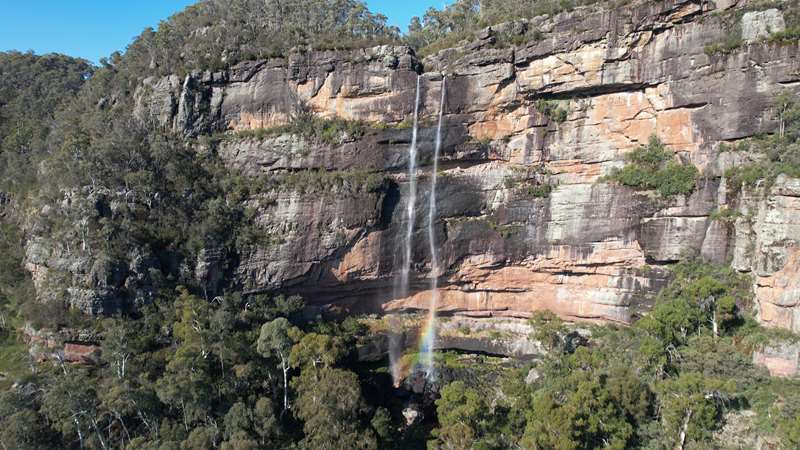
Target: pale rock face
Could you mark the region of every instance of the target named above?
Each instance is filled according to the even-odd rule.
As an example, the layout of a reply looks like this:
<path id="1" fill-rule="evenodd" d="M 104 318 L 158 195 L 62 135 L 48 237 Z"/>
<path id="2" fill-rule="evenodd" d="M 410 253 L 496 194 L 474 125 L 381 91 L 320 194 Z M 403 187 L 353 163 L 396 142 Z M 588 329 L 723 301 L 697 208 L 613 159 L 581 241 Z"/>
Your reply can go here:
<path id="1" fill-rule="evenodd" d="M 800 376 L 800 344 L 794 343 L 781 343 L 777 344 L 771 344 L 753 353 L 753 363 L 766 367 L 770 375 L 780 377 L 796 377 Z"/>
<path id="2" fill-rule="evenodd" d="M 782 13 L 777 9 L 772 8 L 764 11 L 756 11 L 748 12 L 743 15 L 741 20 L 742 34 L 742 38 L 747 41 L 751 42 L 761 38 L 767 37 L 772 33 L 785 31 L 785 22 Z"/>
<path id="3" fill-rule="evenodd" d="M 757 276 L 755 285 L 756 295 L 759 306 L 759 320 L 767 326 L 784 328 L 796 332 L 800 332 L 800 281 L 800 252 L 797 247 L 793 246 L 787 250 L 788 258 L 785 265 L 778 271 L 766 276 Z"/>
<path id="4" fill-rule="evenodd" d="M 779 176 L 769 193 L 764 192 L 763 188 L 741 195 L 739 210 L 743 215 L 736 220 L 735 225 L 732 266 L 740 271 L 753 273 L 757 307 L 757 315 L 760 321 L 766 325 L 788 329 L 796 332 L 800 330 L 800 291 L 800 268 L 798 247 L 800 243 L 800 180 Z"/>
<path id="5" fill-rule="evenodd" d="M 540 342 L 532 338 L 535 328 L 529 320 L 501 317 L 496 318 L 457 316 L 437 318 L 435 346 L 439 349 L 457 349 L 529 360 L 540 358 L 546 355 L 547 351 Z M 357 344 L 359 359 L 365 361 L 376 361 L 385 358 L 389 351 L 389 334 L 393 335 L 396 342 L 404 348 L 414 348 L 419 346 L 420 330 L 427 321 L 427 313 L 419 314 L 390 315 L 379 318 L 363 318 L 359 321 L 371 330 L 369 338 Z"/>
<path id="6" fill-rule="evenodd" d="M 719 152 L 719 145 L 776 129 L 772 108 L 773 97 L 785 89 L 800 94 L 800 45 L 774 45 L 759 39 L 767 29 L 777 31 L 783 19 L 772 10 L 744 14 L 743 31 L 753 42 L 727 55 L 707 55 L 704 47 L 722 41 L 731 31 L 725 18 L 690 0 L 635 1 L 620 8 L 585 7 L 552 18 L 540 17 L 518 26 L 543 31 L 542 39 L 511 48 L 494 48 L 487 38 L 419 60 L 409 47 L 387 46 L 345 51 L 311 51 L 281 59 L 245 62 L 219 73 L 203 72 L 144 80 L 135 95 L 135 116 L 192 137 L 214 132 L 263 128 L 284 124 L 302 106 L 321 116 L 363 120 L 377 125 L 362 137 L 333 146 L 286 135 L 221 143 L 217 150 L 227 165 L 249 176 L 303 170 L 383 172 L 387 181 L 375 191 L 304 192 L 300 189 L 277 189 L 250 200 L 257 211 L 256 225 L 271 239 L 238 256 L 233 278 L 220 281 L 214 274 L 214 258 L 199 259 L 196 277 L 256 292 L 302 293 L 311 304 L 363 312 L 408 311 L 428 308 L 430 272 L 425 211 L 420 208 L 414 228 L 412 284 L 408 297 L 400 299 L 394 288 L 409 188 L 405 174 L 411 129 L 396 126 L 412 115 L 417 77 L 421 76 L 420 180 L 417 205 L 427 205 L 436 116 L 445 72 L 447 81 L 438 211 L 434 225 L 442 266 L 439 278 L 442 311 L 468 316 L 530 317 L 533 312 L 548 309 L 570 320 L 629 323 L 647 311 L 653 295 L 667 280 L 665 268 L 693 252 L 755 276 L 759 315 L 765 323 L 798 331 L 797 281 L 800 269 L 792 246 L 800 235 L 800 180 L 781 178 L 771 192 L 752 191 L 730 198 L 723 173 L 747 159 L 741 155 Z M 37 281 L 65 274 L 75 281 L 75 301 L 88 312 L 113 311 L 114 290 L 133 279 L 133 286 L 147 286 L 146 270 L 124 264 L 119 281 L 110 266 L 92 271 L 94 261 L 66 245 L 48 246 L 33 238 L 28 247 L 28 264 Z M 678 158 L 696 165 L 707 177 L 690 196 L 668 199 L 603 182 L 602 177 L 625 164 L 624 156 L 653 136 L 657 135 Z M 568 111 L 560 124 L 537 109 L 537 100 L 552 100 Z M 732 225 L 710 219 L 723 206 L 743 213 Z M 536 197 L 528 187 L 545 180 L 554 186 L 548 196 Z M 716 2 L 716 8 L 734 10 L 751 2 Z"/>

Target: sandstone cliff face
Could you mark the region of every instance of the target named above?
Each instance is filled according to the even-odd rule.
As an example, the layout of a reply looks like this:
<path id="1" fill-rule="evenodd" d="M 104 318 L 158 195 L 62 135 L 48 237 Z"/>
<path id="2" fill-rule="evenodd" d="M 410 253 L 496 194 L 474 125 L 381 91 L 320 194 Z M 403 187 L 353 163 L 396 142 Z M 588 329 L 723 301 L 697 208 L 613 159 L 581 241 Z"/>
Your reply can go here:
<path id="1" fill-rule="evenodd" d="M 253 177 L 269 177 L 272 172 L 314 170 L 379 172 L 386 182 L 371 191 L 351 186 L 325 193 L 280 189 L 251 200 L 257 211 L 257 224 L 270 239 L 242 255 L 233 281 L 251 292 L 280 290 L 305 294 L 308 301 L 367 311 L 392 311 L 428 308 L 428 277 L 440 277 L 442 311 L 479 316 L 529 317 L 536 310 L 549 309 L 568 319 L 628 323 L 645 310 L 652 293 L 665 282 L 663 267 L 694 252 L 753 274 L 762 322 L 800 331 L 797 241 L 800 237 L 800 180 L 783 179 L 769 192 L 751 192 L 730 199 L 723 171 L 742 160 L 742 155 L 719 152 L 719 144 L 775 130 L 771 101 L 784 88 L 800 93 L 800 45 L 770 44 L 758 38 L 783 23 L 778 9 L 741 14 L 747 2 L 662 0 L 614 8 L 587 8 L 485 31 L 481 40 L 419 60 L 410 48 L 385 46 L 359 50 L 297 53 L 287 58 L 243 63 L 227 71 L 146 79 L 136 93 L 136 116 L 193 137 L 228 130 L 254 129 L 286 124 L 296 112 L 308 108 L 319 116 L 363 120 L 375 125 L 361 138 L 336 145 L 318 144 L 299 136 L 283 135 L 222 142 L 217 150 L 229 166 Z M 405 171 L 411 130 L 404 126 L 413 111 L 417 75 L 421 76 L 420 189 L 417 205 L 427 205 L 431 156 L 443 76 L 447 76 L 443 153 L 435 227 L 443 270 L 431 274 L 424 213 L 416 215 L 412 293 L 400 299 L 393 292 L 408 189 Z M 699 167 L 705 177 L 692 195 L 669 200 L 604 182 L 599 179 L 624 163 L 623 156 L 654 134 L 683 159 Z M 735 25 L 741 28 L 747 44 L 728 54 L 708 54 L 705 46 L 723 40 Z M 542 37 L 520 46 L 503 48 L 497 39 L 537 29 Z M 569 113 L 558 123 L 536 107 L 542 99 L 558 102 Z M 722 207 L 738 208 L 747 214 L 731 226 L 710 218 Z M 29 248 L 31 268 L 38 277 L 49 271 L 33 243 Z M 552 185 L 549 195 L 534 195 L 531 186 Z M 206 262 L 201 276 L 210 277 Z"/>

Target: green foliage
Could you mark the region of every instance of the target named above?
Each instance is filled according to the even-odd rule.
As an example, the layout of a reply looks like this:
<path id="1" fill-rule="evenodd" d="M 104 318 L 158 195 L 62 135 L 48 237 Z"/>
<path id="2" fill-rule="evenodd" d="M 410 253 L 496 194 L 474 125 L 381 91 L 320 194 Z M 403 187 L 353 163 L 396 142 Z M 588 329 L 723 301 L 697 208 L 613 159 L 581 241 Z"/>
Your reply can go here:
<path id="1" fill-rule="evenodd" d="M 354 373 L 337 367 L 353 349 L 350 334 L 359 330 L 351 323 L 312 324 L 301 320 L 298 313 L 304 305 L 298 297 L 280 297 L 226 295 L 209 302 L 180 287 L 173 297 L 144 309 L 139 319 L 110 318 L 103 321 L 103 365 L 87 369 L 45 362 L 13 388 L 0 392 L 0 444 L 9 448 L 223 448 L 227 449 L 288 448 L 376 448 L 376 440 L 368 421 L 373 412 L 360 393 L 360 381 Z M 283 391 L 281 380 L 284 367 L 300 380 L 292 391 Z M 295 370 L 281 364 L 280 353 L 301 355 Z M 278 407 L 285 393 L 293 398 L 292 408 L 281 413 Z M 385 432 L 391 417 L 384 412 L 373 421 Z M 320 443 L 338 441 L 335 447 L 326 447 Z M 35 436 L 21 433 L 19 428 L 36 432 Z M 310 331 L 302 337 L 301 327 Z"/>
<path id="2" fill-rule="evenodd" d="M 564 337 L 567 333 L 563 321 L 556 315 L 548 311 L 538 311 L 533 314 L 530 323 L 534 330 L 532 338 L 540 342 L 546 350 L 559 352 L 563 350 L 564 344 Z"/>
<path id="3" fill-rule="evenodd" d="M 591 448 L 628 449 L 634 441 L 637 423 L 645 419 L 650 395 L 649 390 L 629 367 L 606 363 L 603 355 L 581 347 L 573 354 L 566 356 L 546 367 L 543 386 L 534 393 L 533 410 L 529 412 L 523 442 L 528 448 L 566 449 Z"/>
<path id="4" fill-rule="evenodd" d="M 525 191 L 527 195 L 533 198 L 548 198 L 553 189 L 553 186 L 549 184 L 543 184 L 539 185 L 535 185 L 527 187 Z"/>
<path id="5" fill-rule="evenodd" d="M 687 441 L 702 441 L 711 439 L 711 433 L 718 425 L 724 400 L 734 388 L 730 382 L 693 372 L 679 374 L 676 378 L 667 379 L 657 385 L 657 392 L 661 401 L 662 424 L 665 436 L 673 436 L 671 440 L 673 445 L 681 444 L 679 435 L 683 432 Z"/>
<path id="6" fill-rule="evenodd" d="M 738 32 L 730 33 L 720 42 L 709 44 L 704 47 L 704 51 L 708 56 L 721 55 L 727 55 L 739 49 L 744 43 L 744 41 L 741 36 L 741 31 Z"/>
<path id="7" fill-rule="evenodd" d="M 257 343 L 257 352 L 266 358 L 269 358 L 275 355 L 288 361 L 289 355 L 295 340 L 298 330 L 290 325 L 289 321 L 286 318 L 280 317 L 272 321 L 264 324 L 261 328 L 260 334 Z"/>
<path id="8" fill-rule="evenodd" d="M 455 382 L 445 387 L 437 404 L 439 423 L 428 448 L 527 448 L 550 449 L 617 448 L 727 448 L 729 436 L 714 434 L 722 426 L 725 414 L 748 408 L 757 414 L 756 426 L 750 432 L 767 437 L 780 436 L 786 449 L 795 447 L 800 387 L 796 382 L 769 378 L 763 369 L 754 366 L 750 355 L 741 344 L 757 332 L 751 322 L 743 321 L 740 312 L 749 309 L 750 296 L 748 280 L 730 269 L 691 260 L 674 266 L 674 279 L 659 295 L 654 310 L 631 328 L 591 327 L 591 343 L 570 353 L 562 351 L 560 336 L 567 334 L 567 328 L 553 314 L 541 313 L 532 319 L 538 341 L 552 339 L 549 356 L 533 368 L 539 373 L 532 385 L 523 383 L 524 371 L 490 387 Z M 719 334 L 714 334 L 713 320 L 719 321 Z"/>
<path id="9" fill-rule="evenodd" d="M 769 43 L 790 44 L 800 41 L 800 12 L 797 7 L 797 2 L 787 1 L 774 5 L 781 9 L 785 22 L 786 28 L 782 31 L 773 31 L 766 39 Z"/>
<path id="10" fill-rule="evenodd" d="M 436 400 L 437 413 L 439 428 L 433 432 L 437 439 L 428 443 L 428 449 L 440 448 L 447 449 L 467 449 L 472 448 L 476 441 L 480 439 L 481 428 L 487 418 L 488 406 L 480 393 L 473 389 L 467 387 L 463 381 L 455 381 L 443 387 L 440 393 L 441 397 Z"/>
<path id="11" fill-rule="evenodd" d="M 338 145 L 344 142 L 361 138 L 369 128 L 366 122 L 339 118 L 326 119 L 309 112 L 303 112 L 293 117 L 289 124 L 270 128 L 237 131 L 232 133 L 211 138 L 237 142 L 247 140 L 259 140 L 284 134 L 290 134 L 302 137 L 314 143 L 330 145 Z"/>
<path id="12" fill-rule="evenodd" d="M 52 432 L 46 425 L 43 419 L 34 411 L 30 409 L 24 409 L 4 416 L 0 421 L 0 441 L 3 447 L 11 449 L 42 450 L 51 448 L 55 440 Z"/>
<path id="13" fill-rule="evenodd" d="M 743 215 L 737 210 L 726 207 L 723 207 L 716 210 L 710 214 L 709 219 L 713 221 L 718 221 L 724 224 L 728 225 L 732 225 L 739 218 Z"/>
<path id="14" fill-rule="evenodd" d="M 352 370 L 362 371 L 353 358 L 355 338 L 367 332 L 354 322 L 303 321 L 299 313 L 304 303 L 295 297 L 225 295 L 210 302 L 181 287 L 169 300 L 146 308 L 137 320 L 114 318 L 103 321 L 103 366 L 90 369 L 43 365 L 16 388 L 0 393 L 0 441 L 22 448 L 78 448 L 82 439 L 84 448 L 155 448 L 164 444 L 176 448 L 216 447 L 226 449 L 286 448 L 413 448 L 395 430 L 402 405 L 380 403 L 391 380 L 377 386 Z M 489 380 L 467 376 L 449 382 L 441 389 L 429 435 L 426 427 L 415 428 L 430 448 L 467 449 L 539 448 L 545 449 L 618 448 L 676 448 L 683 432 L 686 448 L 726 448 L 714 432 L 719 429 L 726 414 L 745 408 L 756 412 L 755 426 L 761 435 L 779 437 L 788 449 L 796 444 L 800 397 L 800 383 L 772 378 L 751 363 L 750 349 L 783 337 L 742 320 L 741 313 L 749 309 L 749 281 L 730 269 L 691 260 L 673 266 L 673 280 L 660 292 L 653 310 L 633 327 L 587 326 L 589 344 L 566 351 L 564 343 L 572 327 L 545 311 L 532 317 L 536 339 L 545 342 L 549 355 L 515 369 L 499 369 L 488 358 L 452 353 L 436 355 L 444 376 L 489 370 Z M 531 366 L 540 375 L 529 385 L 524 381 Z M 19 426 L 38 431 L 36 437 L 15 432 Z M 288 396 L 290 408 L 282 410 L 283 395 Z M 283 385 L 283 374 L 292 379 L 288 390 Z"/>
<path id="15" fill-rule="evenodd" d="M 289 357 L 290 364 L 294 367 L 332 367 L 344 356 L 345 352 L 344 342 L 338 337 L 311 332 L 304 335 L 297 344 L 292 347 Z"/>
<path id="16" fill-rule="evenodd" d="M 569 105 L 564 106 L 564 102 L 560 101 L 540 99 L 535 102 L 536 110 L 556 123 L 562 123 L 567 119 L 569 112 Z"/>
<path id="17" fill-rule="evenodd" d="M 673 270 L 675 279 L 659 293 L 654 309 L 650 314 L 638 322 L 637 326 L 667 345 L 676 346 L 685 344 L 690 336 L 710 327 L 717 326 L 718 334 L 729 332 L 740 323 L 736 316 L 737 310 L 748 310 L 751 294 L 747 279 L 730 268 L 710 265 L 698 260 L 690 259 L 677 264 Z"/>
<path id="18" fill-rule="evenodd" d="M 512 173 L 504 177 L 503 182 L 503 186 L 507 189 L 512 189 L 523 194 L 528 197 L 533 198 L 547 198 L 555 187 L 547 178 L 547 173 L 540 168 L 535 169 L 521 168 L 513 168 Z"/>
<path id="19" fill-rule="evenodd" d="M 51 130 L 56 111 L 75 96 L 94 69 L 88 61 L 55 54 L 38 56 L 32 53 L 13 52 L 0 52 L 0 148 L 0 190 L 21 195 L 31 190 L 35 182 L 34 167 L 47 150 L 47 140 Z"/>
<path id="20" fill-rule="evenodd" d="M 488 227 L 493 231 L 497 233 L 500 237 L 504 239 L 508 239 L 512 237 L 516 231 L 520 229 L 520 225 L 510 224 L 506 224 L 500 223 L 493 217 L 491 217 L 485 220 Z"/>
<path id="21" fill-rule="evenodd" d="M 390 439 L 393 433 L 391 428 L 392 426 L 392 421 L 391 412 L 387 409 L 383 407 L 379 407 L 375 412 L 370 422 L 370 424 L 378 436 L 382 441 L 386 441 Z"/>
<path id="22" fill-rule="evenodd" d="M 725 173 L 729 188 L 735 192 L 744 187 L 764 186 L 766 193 L 773 186 L 778 176 L 784 174 L 790 177 L 800 177 L 800 103 L 795 96 L 788 91 L 784 91 L 777 96 L 774 102 L 774 116 L 778 123 L 777 133 L 773 135 L 755 137 L 739 145 L 735 150 L 753 156 L 753 161 L 749 163 L 738 165 L 729 169 Z M 730 147 L 723 149 L 731 151 Z"/>
<path id="23" fill-rule="evenodd" d="M 374 435 L 371 431 L 360 426 L 366 412 L 366 404 L 362 396 L 357 376 L 353 373 L 342 369 L 330 368 L 322 368 L 316 371 L 306 371 L 293 383 L 297 392 L 295 415 L 304 422 L 303 429 L 305 436 L 301 444 L 305 448 L 319 448 L 349 450 L 354 449 L 377 449 L 377 443 Z"/>
<path id="24" fill-rule="evenodd" d="M 422 56 L 429 55 L 441 50 L 455 46 L 462 40 L 476 40 L 478 31 L 486 27 L 506 22 L 517 21 L 543 15 L 553 15 L 582 6 L 596 4 L 599 0 L 523 0 L 519 1 L 503 0 L 488 1 L 474 0 L 458 0 L 440 10 L 430 7 L 422 18 L 413 17 L 405 39 L 408 44 L 417 49 Z M 526 42 L 541 39 L 540 30 L 528 30 L 524 32 L 498 36 L 496 46 L 520 45 Z"/>
<path id="25" fill-rule="evenodd" d="M 218 70 L 240 61 L 285 55 L 298 45 L 319 49 L 338 48 L 353 48 L 396 42 L 399 34 L 397 29 L 386 24 L 387 17 L 369 11 L 363 2 L 356 0 L 329 0 L 264 2 L 260 0 L 208 0 L 196 4 L 162 22 L 157 29 L 148 28 L 131 44 L 124 56 L 116 54 L 103 63 L 139 74 L 155 73 L 159 74 L 184 73 L 194 69 L 207 69 Z"/>
<path id="26" fill-rule="evenodd" d="M 616 169 L 609 175 L 603 178 L 603 181 L 611 181 L 640 190 L 655 190 L 664 198 L 680 195 L 687 195 L 695 189 L 699 174 L 697 168 L 692 165 L 684 165 L 675 161 L 673 153 L 664 147 L 657 137 L 651 136 L 649 144 L 638 147 L 625 157 L 629 164 L 621 169 Z"/>
<path id="27" fill-rule="evenodd" d="M 0 389 L 7 388 L 28 371 L 31 361 L 27 351 L 28 347 L 18 332 L 26 320 L 40 326 L 50 326 L 55 329 L 59 323 L 67 323 L 69 316 L 63 307 L 39 304 L 35 300 L 35 293 L 29 273 L 23 269 L 24 260 L 23 237 L 19 228 L 11 224 L 4 223 L 0 216 L 0 277 Z"/>
<path id="28" fill-rule="evenodd" d="M 262 177 L 255 181 L 252 189 L 263 192 L 273 189 L 294 191 L 302 193 L 317 193 L 325 195 L 330 195 L 337 192 L 341 193 L 350 192 L 376 192 L 384 186 L 385 176 L 379 173 L 364 171 L 339 171 L 308 170 Z"/>

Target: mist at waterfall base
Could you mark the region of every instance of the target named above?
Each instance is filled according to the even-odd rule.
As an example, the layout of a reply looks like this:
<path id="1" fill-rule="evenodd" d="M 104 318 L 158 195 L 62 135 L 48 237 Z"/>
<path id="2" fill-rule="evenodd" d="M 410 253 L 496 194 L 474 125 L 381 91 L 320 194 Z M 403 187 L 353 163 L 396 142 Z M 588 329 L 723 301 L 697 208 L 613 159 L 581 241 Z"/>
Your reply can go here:
<path id="1" fill-rule="evenodd" d="M 400 386 L 408 370 L 420 371 L 427 380 L 435 379 L 434 362 L 434 355 L 436 336 L 436 313 L 439 298 L 438 285 L 439 265 L 435 229 L 438 165 L 442 142 L 442 127 L 446 96 L 446 78 L 443 76 L 433 159 L 433 165 L 430 177 L 430 189 L 428 209 L 427 231 L 430 255 L 430 289 L 431 295 L 428 307 L 428 313 L 424 324 L 420 330 L 418 356 L 417 360 L 405 365 L 400 361 L 404 350 L 400 337 L 401 327 L 396 319 L 390 317 L 389 352 L 391 371 L 395 388 Z M 408 151 L 408 173 L 409 191 L 406 212 L 406 226 L 403 238 L 403 249 L 400 276 L 395 285 L 395 298 L 405 298 L 409 295 L 410 269 L 412 261 L 413 229 L 416 217 L 417 173 L 417 145 L 420 93 L 420 75 L 417 80 L 412 135 L 412 141 Z"/>

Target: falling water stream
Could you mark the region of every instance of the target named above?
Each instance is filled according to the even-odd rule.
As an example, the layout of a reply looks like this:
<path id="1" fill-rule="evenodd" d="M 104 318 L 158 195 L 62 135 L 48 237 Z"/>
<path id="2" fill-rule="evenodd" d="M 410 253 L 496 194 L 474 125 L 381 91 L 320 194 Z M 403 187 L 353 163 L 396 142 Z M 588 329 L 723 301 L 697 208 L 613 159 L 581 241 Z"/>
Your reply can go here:
<path id="1" fill-rule="evenodd" d="M 434 370 L 433 353 L 435 349 L 436 331 L 436 315 L 439 297 L 438 286 L 439 267 L 438 260 L 438 252 L 435 231 L 435 225 L 437 190 L 438 164 L 442 141 L 441 135 L 446 95 L 446 78 L 442 77 L 441 93 L 432 169 L 430 177 L 431 182 L 430 189 L 427 226 L 430 255 L 430 290 L 431 294 L 427 322 L 422 339 L 420 361 L 428 379 L 434 379 Z"/>
<path id="2" fill-rule="evenodd" d="M 403 242 L 403 249 L 399 282 L 396 286 L 395 298 L 404 298 L 408 296 L 409 290 L 409 281 L 413 242 L 413 233 L 416 216 L 417 172 L 417 152 L 418 118 L 420 98 L 420 86 L 421 76 L 417 75 L 412 135 L 412 140 L 408 150 L 408 180 L 409 184 L 408 201 L 406 207 L 406 227 Z M 399 360 L 402 352 L 402 344 L 397 333 L 393 332 L 390 335 L 389 350 L 390 362 L 394 384 L 398 385 L 402 377 L 400 364 Z"/>
<path id="3" fill-rule="evenodd" d="M 431 295 L 428 307 L 428 317 L 420 333 L 418 369 L 429 380 L 434 378 L 434 368 L 433 353 L 435 349 L 436 329 L 436 313 L 439 299 L 438 284 L 439 269 L 438 254 L 435 231 L 437 177 L 438 173 L 438 161 L 442 144 L 442 127 L 446 95 L 445 77 L 442 78 L 441 93 L 431 175 L 427 228 L 430 254 L 430 289 Z M 411 145 L 408 150 L 408 200 L 406 206 L 406 226 L 404 234 L 400 278 L 395 287 L 395 298 L 406 298 L 410 293 L 410 272 L 412 261 L 413 235 L 416 218 L 417 174 L 417 150 L 418 120 L 420 97 L 420 76 L 417 81 Z M 404 376 L 400 359 L 403 349 L 398 330 L 400 326 L 395 323 L 389 323 L 393 331 L 390 335 L 389 350 L 391 369 L 395 386 L 399 386 Z"/>
<path id="4" fill-rule="evenodd" d="M 408 178 L 409 184 L 408 201 L 406 207 L 406 227 L 404 239 L 404 249 L 402 265 L 401 269 L 400 292 L 401 297 L 407 297 L 409 289 L 409 278 L 412 254 L 413 240 L 413 233 L 416 216 L 417 172 L 417 147 L 418 125 L 418 117 L 420 97 L 420 76 L 417 77 L 415 103 L 411 144 L 408 151 Z"/>

